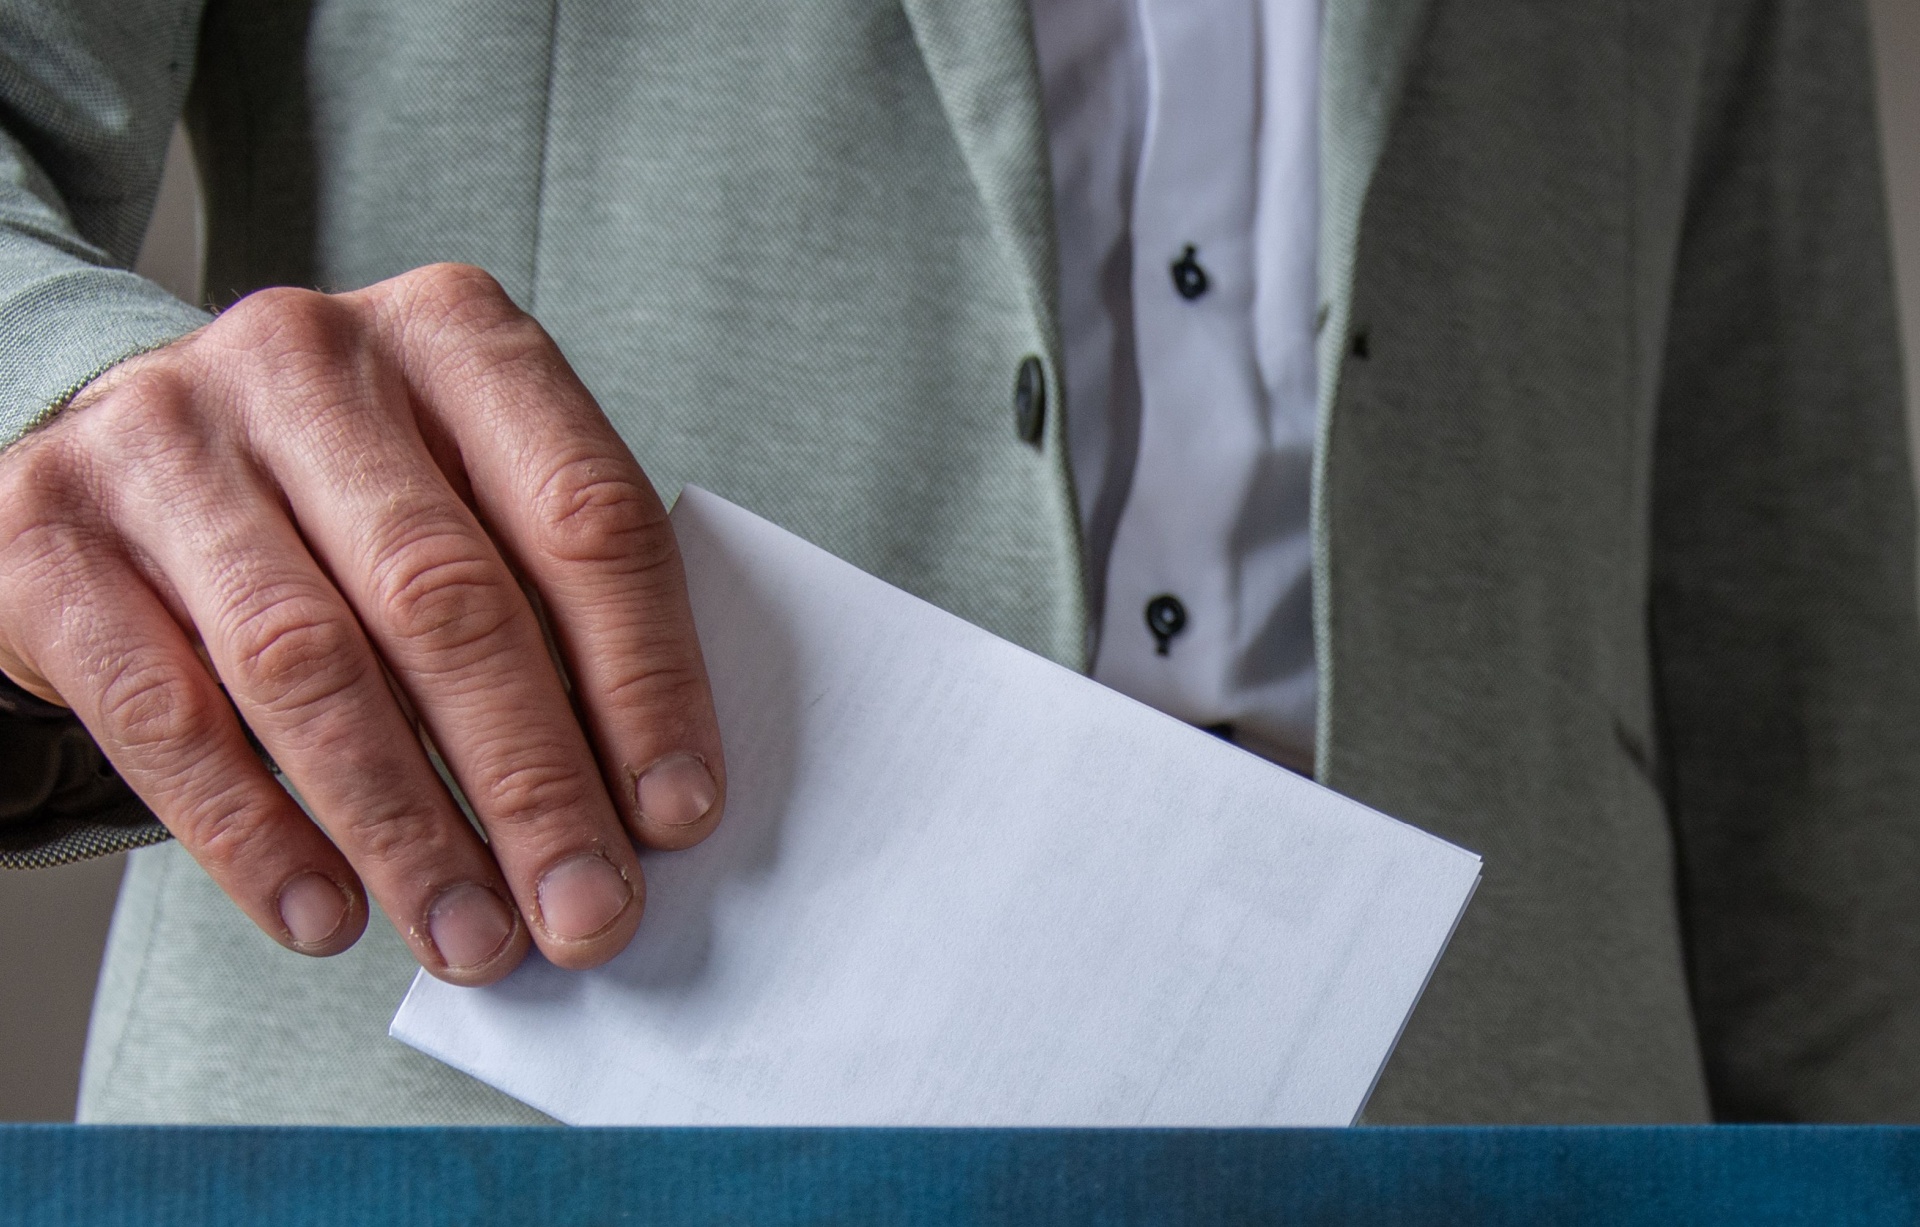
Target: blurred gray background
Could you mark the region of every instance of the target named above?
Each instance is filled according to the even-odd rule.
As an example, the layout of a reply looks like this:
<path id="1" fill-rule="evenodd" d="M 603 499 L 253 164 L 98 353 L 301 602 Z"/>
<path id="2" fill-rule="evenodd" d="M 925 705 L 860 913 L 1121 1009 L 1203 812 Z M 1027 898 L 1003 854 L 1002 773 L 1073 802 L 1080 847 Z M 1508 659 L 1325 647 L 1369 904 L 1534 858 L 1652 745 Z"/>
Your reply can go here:
<path id="1" fill-rule="evenodd" d="M 0 875 L 0 1120 L 71 1120 L 88 1010 L 123 858 L 116 857 L 51 871 Z M 1910 373 L 1920 352 L 1920 0 L 1871 0 L 1876 26 L 1882 123 Z M 184 145 L 176 138 L 157 212 L 140 260 L 139 269 L 189 299 L 199 298 L 199 239 L 198 204 Z"/>

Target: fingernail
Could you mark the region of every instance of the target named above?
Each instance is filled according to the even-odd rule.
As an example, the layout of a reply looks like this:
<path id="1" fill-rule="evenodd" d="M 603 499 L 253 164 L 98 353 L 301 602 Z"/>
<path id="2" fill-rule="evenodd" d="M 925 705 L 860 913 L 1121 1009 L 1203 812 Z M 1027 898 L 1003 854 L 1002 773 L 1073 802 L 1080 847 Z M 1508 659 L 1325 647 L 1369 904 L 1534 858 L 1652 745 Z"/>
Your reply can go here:
<path id="1" fill-rule="evenodd" d="M 542 925 L 553 937 L 574 942 L 594 936 L 612 924 L 624 911 L 634 896 L 630 881 L 601 855 L 589 853 L 572 857 L 549 869 L 537 886 Z"/>
<path id="2" fill-rule="evenodd" d="M 691 754 L 676 754 L 659 761 L 639 777 L 636 786 L 636 802 L 643 820 L 666 826 L 684 826 L 696 823 L 706 816 L 715 802 L 717 790 L 713 777 L 701 760 Z"/>
<path id="3" fill-rule="evenodd" d="M 489 962 L 507 943 L 514 930 L 513 914 L 493 891 L 474 883 L 464 883 L 447 889 L 436 898 L 428 912 L 428 934 L 449 970 L 477 967 Z"/>
<path id="4" fill-rule="evenodd" d="M 347 917 L 350 907 L 347 897 L 334 881 L 316 872 L 306 872 L 291 879 L 282 887 L 276 903 L 284 926 L 292 941 L 302 947 L 319 947 L 337 933 Z"/>

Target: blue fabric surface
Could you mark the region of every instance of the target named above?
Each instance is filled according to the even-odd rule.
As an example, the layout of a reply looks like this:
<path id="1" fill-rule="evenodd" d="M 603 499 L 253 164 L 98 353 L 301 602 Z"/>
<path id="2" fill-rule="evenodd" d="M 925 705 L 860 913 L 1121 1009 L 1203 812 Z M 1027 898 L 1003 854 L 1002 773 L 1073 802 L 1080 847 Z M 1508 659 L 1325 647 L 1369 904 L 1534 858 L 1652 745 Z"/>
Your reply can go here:
<path id="1" fill-rule="evenodd" d="M 459 1224 L 1170 1223 L 1249 1222 L 1411 1224 L 1911 1224 L 1920 1221 L 1920 1130 L 1877 1128 L 1359 1129 L 1340 1131 L 813 1130 L 287 1129 L 0 1126 L 0 1222 L 26 1224 Z"/>

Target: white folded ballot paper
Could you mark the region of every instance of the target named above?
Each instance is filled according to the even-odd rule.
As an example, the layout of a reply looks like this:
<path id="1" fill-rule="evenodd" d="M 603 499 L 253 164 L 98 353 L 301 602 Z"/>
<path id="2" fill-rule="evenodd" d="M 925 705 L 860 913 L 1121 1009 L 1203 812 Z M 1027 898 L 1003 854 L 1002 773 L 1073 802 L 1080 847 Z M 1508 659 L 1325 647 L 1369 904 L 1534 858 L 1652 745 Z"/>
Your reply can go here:
<path id="1" fill-rule="evenodd" d="M 567 1123 L 643 1125 L 1191 1126 L 1344 1125 L 1357 1117 L 1478 879 L 1479 857 L 1379 814 L 998 638 L 869 575 L 711 493 L 687 487 L 672 513 L 724 737 L 730 781 L 725 821 L 694 850 L 646 855 L 647 914 L 630 948 L 593 972 L 562 972 L 535 956 L 499 985 L 467 990 L 419 975 L 392 1023 L 391 1035 Z"/>

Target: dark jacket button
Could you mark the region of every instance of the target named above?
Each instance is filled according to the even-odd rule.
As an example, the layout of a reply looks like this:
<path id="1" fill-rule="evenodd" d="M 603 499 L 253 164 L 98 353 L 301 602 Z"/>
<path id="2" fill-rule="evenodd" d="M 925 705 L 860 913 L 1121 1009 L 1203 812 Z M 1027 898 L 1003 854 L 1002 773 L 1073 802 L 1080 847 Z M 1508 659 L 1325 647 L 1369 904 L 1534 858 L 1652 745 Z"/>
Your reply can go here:
<path id="1" fill-rule="evenodd" d="M 1025 442 L 1037 446 L 1040 442 L 1044 426 L 1046 405 L 1046 388 L 1043 365 L 1037 357 L 1030 355 L 1023 359 L 1018 368 L 1013 401 L 1015 426 L 1018 437 Z"/>
<path id="2" fill-rule="evenodd" d="M 1176 290 L 1181 297 L 1190 301 L 1197 299 L 1206 293 L 1209 287 L 1209 279 L 1203 267 L 1197 262 L 1195 245 L 1187 245 L 1178 261 L 1171 266 L 1171 273 Z"/>

